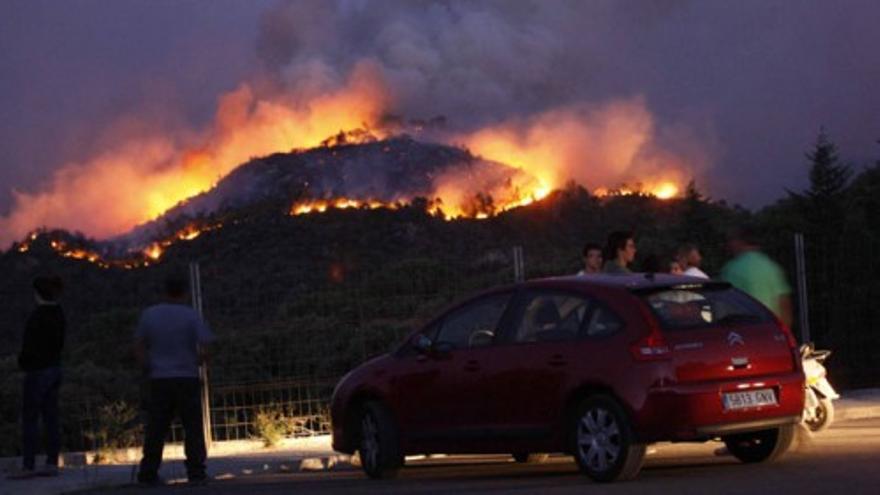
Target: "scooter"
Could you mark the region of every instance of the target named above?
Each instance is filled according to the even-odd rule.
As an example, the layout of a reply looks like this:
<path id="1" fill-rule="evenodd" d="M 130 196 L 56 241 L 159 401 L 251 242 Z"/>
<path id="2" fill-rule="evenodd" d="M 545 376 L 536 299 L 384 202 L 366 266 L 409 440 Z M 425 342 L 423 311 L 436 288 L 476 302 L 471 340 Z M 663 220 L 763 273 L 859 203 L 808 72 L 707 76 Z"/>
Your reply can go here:
<path id="1" fill-rule="evenodd" d="M 805 406 L 802 421 L 809 430 L 817 432 L 828 428 L 833 421 L 834 415 L 834 408 L 832 400 L 839 399 L 839 395 L 833 388 L 827 379 L 826 369 L 822 363 L 831 355 L 831 350 L 815 350 L 812 343 L 802 345 L 800 349 L 804 373 L 806 378 L 805 387 Z"/>

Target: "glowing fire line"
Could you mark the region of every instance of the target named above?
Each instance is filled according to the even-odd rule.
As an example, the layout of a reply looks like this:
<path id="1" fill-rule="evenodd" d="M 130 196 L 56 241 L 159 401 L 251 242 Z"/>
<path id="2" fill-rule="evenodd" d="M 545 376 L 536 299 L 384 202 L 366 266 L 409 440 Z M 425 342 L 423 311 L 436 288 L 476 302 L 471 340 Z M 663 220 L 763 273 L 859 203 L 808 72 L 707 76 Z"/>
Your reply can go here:
<path id="1" fill-rule="evenodd" d="M 594 191 L 595 195 L 601 197 L 623 196 L 640 195 L 654 197 L 661 200 L 667 200 L 679 197 L 680 193 L 680 189 L 674 182 L 668 181 L 662 181 L 650 186 L 638 185 L 632 188 L 626 185 L 620 187 L 615 189 L 599 188 Z"/>
<path id="2" fill-rule="evenodd" d="M 412 200 L 403 200 L 395 202 L 386 202 L 373 199 L 363 200 L 341 197 L 341 198 L 309 200 L 294 203 L 289 210 L 289 215 L 295 216 L 313 213 L 323 213 L 330 209 L 374 209 L 383 208 L 395 210 L 411 204 Z M 494 212 L 478 211 L 474 214 L 469 215 L 457 205 L 446 205 L 440 197 L 430 201 L 428 211 L 432 214 L 442 214 L 447 221 L 463 218 L 485 219 L 498 213 L 529 205 L 546 197 L 552 191 L 548 188 L 540 187 L 531 194 L 514 200 L 496 207 Z"/>
<path id="3" fill-rule="evenodd" d="M 126 259 L 105 259 L 99 252 L 70 246 L 65 241 L 54 239 L 49 242 L 50 247 L 62 257 L 87 261 L 106 269 L 112 267 L 130 269 L 145 267 L 160 260 L 170 246 L 178 242 L 186 242 L 194 240 L 204 233 L 222 228 L 224 224 L 219 223 L 204 225 L 190 224 L 166 238 L 153 242 L 134 256 Z M 467 210 L 458 205 L 444 203 L 442 197 L 438 197 L 428 202 L 428 212 L 435 215 L 442 214 L 446 221 L 469 218 L 476 219 L 486 219 L 503 212 L 532 204 L 547 197 L 552 190 L 548 187 L 540 185 L 528 194 L 518 194 L 513 198 L 499 205 L 490 204 L 487 210 Z M 295 202 L 290 208 L 288 214 L 292 216 L 326 212 L 330 209 L 357 209 L 372 210 L 382 208 L 393 210 L 412 204 L 412 200 L 402 200 L 391 202 L 374 199 L 339 198 L 321 199 Z M 593 194 L 602 197 L 637 195 L 644 195 L 663 200 L 675 198 L 679 195 L 679 188 L 672 182 L 667 181 L 655 184 L 649 188 L 630 188 L 623 186 L 618 189 L 596 189 Z M 25 253 L 31 250 L 33 243 L 45 232 L 33 231 L 17 248 L 18 252 Z"/>
<path id="4" fill-rule="evenodd" d="M 123 259 L 107 259 L 98 252 L 73 246 L 62 240 L 51 239 L 48 244 L 52 250 L 62 257 L 87 261 L 106 269 L 111 267 L 131 269 L 150 266 L 151 262 L 159 261 L 169 246 L 178 242 L 190 241 L 198 237 L 203 233 L 221 228 L 221 223 L 198 226 L 194 224 L 188 225 L 168 238 L 153 242 L 146 248 L 139 252 L 133 252 L 133 256 Z M 19 253 L 26 253 L 31 250 L 33 243 L 45 232 L 39 231 L 34 231 L 16 248 Z"/>

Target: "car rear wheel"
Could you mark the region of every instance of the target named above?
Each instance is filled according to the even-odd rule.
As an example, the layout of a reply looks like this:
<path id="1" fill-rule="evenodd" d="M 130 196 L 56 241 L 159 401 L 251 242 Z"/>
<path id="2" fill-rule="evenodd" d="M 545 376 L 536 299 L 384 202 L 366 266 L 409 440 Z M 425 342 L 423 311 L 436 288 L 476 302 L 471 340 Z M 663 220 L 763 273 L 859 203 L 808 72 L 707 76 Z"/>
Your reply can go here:
<path id="1" fill-rule="evenodd" d="M 543 453 L 537 453 L 517 452 L 512 454 L 512 456 L 517 463 L 537 464 L 545 462 L 549 458 L 549 454 Z"/>
<path id="2" fill-rule="evenodd" d="M 573 447 L 574 457 L 581 471 L 593 480 L 600 482 L 607 482 L 632 479 L 638 474 L 644 461 L 646 446 L 636 442 L 635 436 L 624 410 L 616 401 L 606 396 L 594 396 L 582 401 L 576 410 L 572 427 Z"/>
<path id="3" fill-rule="evenodd" d="M 777 428 L 754 432 L 731 435 L 723 437 L 724 443 L 731 454 L 744 463 L 753 463 L 776 460 L 790 448 L 794 440 L 796 425 L 785 425 Z"/>
<path id="4" fill-rule="evenodd" d="M 363 469 L 370 478 L 377 479 L 393 478 L 403 463 L 399 445 L 399 437 L 397 428 L 390 413 L 385 406 L 378 402 L 373 401 L 365 403 L 362 408 L 360 418 L 360 431 L 359 454 Z"/>

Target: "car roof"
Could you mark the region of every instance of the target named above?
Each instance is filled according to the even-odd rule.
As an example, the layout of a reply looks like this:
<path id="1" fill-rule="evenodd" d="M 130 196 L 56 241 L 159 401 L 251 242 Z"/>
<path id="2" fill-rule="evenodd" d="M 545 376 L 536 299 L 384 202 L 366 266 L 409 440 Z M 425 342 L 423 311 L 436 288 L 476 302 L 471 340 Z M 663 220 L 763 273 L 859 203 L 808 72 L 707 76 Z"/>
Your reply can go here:
<path id="1" fill-rule="evenodd" d="M 473 300 L 500 293 L 509 292 L 525 289 L 553 289 L 578 291 L 587 288 L 600 288 L 623 291 L 633 293 L 650 293 L 666 289 L 684 289 L 703 288 L 716 290 L 732 287 L 728 282 L 681 275 L 675 275 L 663 273 L 633 273 L 631 274 L 611 274 L 571 275 L 533 279 L 518 283 L 496 286 L 479 292 L 464 299 L 460 299 L 448 306 L 438 314 L 442 315 Z"/>
<path id="2" fill-rule="evenodd" d="M 558 288 L 579 288 L 587 286 L 597 286 L 622 289 L 634 292 L 650 292 L 661 289 L 672 288 L 693 288 L 697 287 L 716 288 L 730 287 L 727 282 L 706 279 L 695 277 L 662 273 L 633 273 L 631 274 L 614 274 L 572 275 L 531 280 L 524 283 L 523 287 Z"/>

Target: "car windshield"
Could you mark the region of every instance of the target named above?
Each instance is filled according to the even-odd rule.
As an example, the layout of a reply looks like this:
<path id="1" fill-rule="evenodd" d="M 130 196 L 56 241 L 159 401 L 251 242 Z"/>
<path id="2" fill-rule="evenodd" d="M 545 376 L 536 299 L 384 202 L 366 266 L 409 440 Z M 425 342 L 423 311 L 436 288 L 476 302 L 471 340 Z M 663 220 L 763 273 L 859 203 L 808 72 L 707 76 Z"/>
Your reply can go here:
<path id="1" fill-rule="evenodd" d="M 668 288 L 642 294 L 643 299 L 657 317 L 665 330 L 676 330 L 712 326 L 720 326 L 734 324 L 747 324 L 772 322 L 772 316 L 767 309 L 741 292 L 732 288 L 694 287 L 692 288 Z"/>

